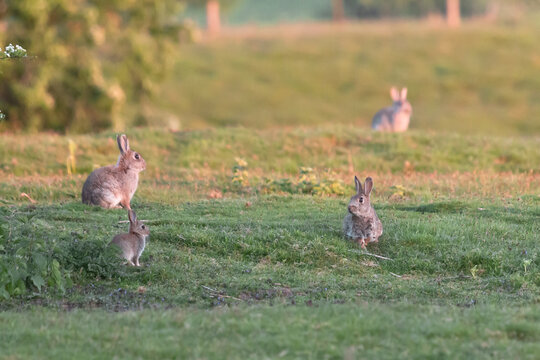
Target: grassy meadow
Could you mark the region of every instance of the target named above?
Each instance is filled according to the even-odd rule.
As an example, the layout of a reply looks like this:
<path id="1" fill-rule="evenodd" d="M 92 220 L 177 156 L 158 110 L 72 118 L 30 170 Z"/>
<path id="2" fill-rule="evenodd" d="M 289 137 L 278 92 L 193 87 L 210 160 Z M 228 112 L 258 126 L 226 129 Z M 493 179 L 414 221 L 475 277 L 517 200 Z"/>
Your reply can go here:
<path id="1" fill-rule="evenodd" d="M 94 208 L 79 203 L 84 178 L 95 168 L 116 162 L 118 152 L 112 131 L 92 135 L 0 134 L 0 257 L 31 259 L 34 249 L 61 266 L 62 286 L 50 286 L 58 280 L 55 272 L 46 287 L 34 278 L 27 281 L 28 290 L 0 300 L 0 358 L 193 358 L 204 359 L 329 358 L 507 358 L 534 359 L 540 351 L 540 242 L 540 126 L 533 116 L 539 109 L 537 78 L 529 75 L 539 67 L 534 29 L 467 26 L 453 33 L 436 27 L 425 33 L 425 25 L 399 24 L 395 31 L 374 23 L 325 33 L 318 37 L 297 34 L 281 37 L 244 35 L 182 47 L 175 77 L 164 84 L 159 103 L 180 119 L 184 132 L 144 126 L 127 132 L 131 146 L 148 161 L 131 205 L 152 231 L 139 268 L 125 267 L 107 245 L 114 235 L 127 230 L 125 211 Z M 364 251 L 344 239 L 340 230 L 355 175 L 374 178 L 372 201 L 385 229 L 379 243 Z M 408 86 L 414 113 L 409 133 L 383 134 L 370 132 L 368 124 L 373 110 L 388 103 L 387 90 L 392 83 Z M 25 250 L 10 252 L 15 242 L 24 242 Z M 4 272 L 0 262 L 0 275 L 14 277 L 17 269 Z M 408 55 L 391 57 L 397 47 Z"/>
<path id="2" fill-rule="evenodd" d="M 77 174 L 67 175 L 68 137 L 42 134 L 27 142 L 25 135 L 2 135 L 0 153 L 2 165 L 1 211 L 7 241 L 22 237 L 45 246 L 65 268 L 71 283 L 63 294 L 46 288 L 0 302 L 0 328 L 6 345 L 0 351 L 1 356 L 69 358 L 82 350 L 87 358 L 118 356 L 213 358 L 284 358 L 430 356 L 462 357 L 535 358 L 540 331 L 538 324 L 540 200 L 539 139 L 425 134 L 415 131 L 401 135 L 371 133 L 352 127 L 321 127 L 284 130 L 215 129 L 178 133 L 153 129 L 140 129 L 130 133 L 131 146 L 142 153 L 149 164 L 132 204 L 141 219 L 146 220 L 152 232 L 139 269 L 123 267 L 105 248 L 113 236 L 128 229 L 124 210 L 104 210 L 79 204 L 80 190 L 86 175 L 93 167 L 115 162 L 117 149 L 112 133 L 70 137 L 76 144 Z M 379 244 L 368 248 L 369 255 L 341 237 L 341 227 L 354 173 L 375 177 L 373 201 L 386 230 Z M 247 162 L 238 177 L 239 158 Z M 44 145 L 48 153 L 36 151 Z"/>
<path id="3" fill-rule="evenodd" d="M 528 24 L 502 25 L 470 22 L 458 30 L 449 30 L 439 24 L 403 22 L 344 24 L 338 27 L 324 24 L 294 25 L 266 28 L 247 27 L 225 33 L 226 39 L 185 46 L 180 49 L 174 73 L 158 92 L 158 105 L 164 109 L 156 113 L 155 120 L 168 125 L 169 121 L 185 129 L 230 125 L 258 128 L 305 125 L 356 124 L 360 129 L 370 125 L 372 116 L 379 108 L 391 105 L 389 90 L 392 85 L 409 88 L 408 97 L 413 107 L 413 116 L 410 127 L 429 131 L 508 135 L 528 135 L 540 132 L 538 117 L 540 110 L 540 81 L 537 75 L 540 71 L 539 21 Z"/>

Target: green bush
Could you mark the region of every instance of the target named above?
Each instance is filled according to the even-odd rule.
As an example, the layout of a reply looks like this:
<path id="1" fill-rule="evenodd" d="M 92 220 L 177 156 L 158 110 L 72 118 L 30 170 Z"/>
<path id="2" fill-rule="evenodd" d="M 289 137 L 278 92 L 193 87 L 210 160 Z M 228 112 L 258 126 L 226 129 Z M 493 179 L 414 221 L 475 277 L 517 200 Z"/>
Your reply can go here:
<path id="1" fill-rule="evenodd" d="M 140 112 L 146 99 L 151 95 L 157 81 L 167 74 L 170 50 L 177 44 L 181 29 L 175 17 L 179 10 L 179 2 L 172 0 L 151 0 L 137 1 L 113 0 L 107 1 L 93 0 L 75 1 L 67 0 L 45 1 L 37 3 L 33 0 L 5 0 L 0 7 L 0 24 L 7 24 L 7 31 L 0 32 L 0 45 L 8 40 L 15 42 L 30 50 L 33 56 L 23 60 L 4 62 L 0 63 L 0 108 L 7 114 L 7 119 L 0 128 L 26 129 L 32 131 L 48 129 L 64 132 L 86 132 L 113 127 L 117 130 L 125 129 L 126 123 L 123 107 L 127 100 L 141 107 L 132 109 L 133 116 Z"/>
<path id="2" fill-rule="evenodd" d="M 21 209 L 12 211 L 7 208 L 0 208 L 0 298 L 6 298 L 23 295 L 29 292 L 35 292 L 40 293 L 44 288 L 62 293 L 72 284 L 72 276 L 77 275 L 82 275 L 87 278 L 94 278 L 109 279 L 125 275 L 122 271 L 124 267 L 117 247 L 109 247 L 107 242 L 87 238 L 75 232 L 54 235 L 54 224 L 40 216 L 40 209 Z"/>

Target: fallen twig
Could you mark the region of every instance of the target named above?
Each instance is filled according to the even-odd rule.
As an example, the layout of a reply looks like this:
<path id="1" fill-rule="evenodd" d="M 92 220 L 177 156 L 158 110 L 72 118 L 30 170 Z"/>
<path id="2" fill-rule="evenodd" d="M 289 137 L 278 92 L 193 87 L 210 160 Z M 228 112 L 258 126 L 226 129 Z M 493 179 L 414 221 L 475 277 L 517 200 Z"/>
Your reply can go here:
<path id="1" fill-rule="evenodd" d="M 352 250 L 348 250 L 351 252 L 358 253 L 356 254 L 371 256 L 382 259 L 387 260 L 393 261 L 393 259 L 386 257 L 374 254 L 367 252 L 363 252 L 356 250 L 350 249 Z"/>
<path id="2" fill-rule="evenodd" d="M 390 274 L 396 277 L 401 278 L 402 278 L 402 275 L 394 274 L 396 273 L 389 272 Z"/>

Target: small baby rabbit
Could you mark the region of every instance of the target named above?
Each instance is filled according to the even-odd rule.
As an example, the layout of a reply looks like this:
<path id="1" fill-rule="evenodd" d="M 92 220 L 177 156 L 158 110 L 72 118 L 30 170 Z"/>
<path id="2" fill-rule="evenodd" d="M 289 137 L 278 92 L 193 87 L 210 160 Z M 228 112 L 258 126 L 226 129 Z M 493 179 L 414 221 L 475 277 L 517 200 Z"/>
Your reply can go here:
<path id="1" fill-rule="evenodd" d="M 148 227 L 140 221 L 137 220 L 135 212 L 132 210 L 128 210 L 128 215 L 130 223 L 129 229 L 129 233 L 120 234 L 115 236 L 109 245 L 114 244 L 118 246 L 122 251 L 122 256 L 127 260 L 129 265 L 140 266 L 139 259 L 145 247 L 146 240 L 150 233 Z"/>
<path id="2" fill-rule="evenodd" d="M 372 129 L 380 131 L 393 132 L 403 132 L 407 130 L 409 125 L 411 114 L 412 116 L 412 106 L 407 100 L 407 88 L 403 88 L 400 94 L 397 88 L 392 87 L 390 93 L 393 101 L 393 105 L 379 110 L 374 116 L 372 122 Z"/>
<path id="3" fill-rule="evenodd" d="M 117 136 L 117 141 L 120 153 L 117 164 L 99 168 L 93 171 L 88 177 L 83 186 L 82 193 L 82 203 L 93 205 L 98 205 L 104 208 L 120 208 L 120 204 L 123 208 L 131 209 L 130 202 L 138 186 L 139 172 L 143 171 L 146 167 L 146 163 L 140 154 L 130 149 L 128 140 L 126 135 Z"/>
<path id="4" fill-rule="evenodd" d="M 382 224 L 370 202 L 370 196 L 373 186 L 373 181 L 371 177 L 367 177 L 363 189 L 361 183 L 355 175 L 356 195 L 351 197 L 348 207 L 348 213 L 344 219 L 343 228 L 345 235 L 365 248 L 367 243 L 374 242 L 378 242 L 378 238 L 382 235 L 383 231 Z"/>

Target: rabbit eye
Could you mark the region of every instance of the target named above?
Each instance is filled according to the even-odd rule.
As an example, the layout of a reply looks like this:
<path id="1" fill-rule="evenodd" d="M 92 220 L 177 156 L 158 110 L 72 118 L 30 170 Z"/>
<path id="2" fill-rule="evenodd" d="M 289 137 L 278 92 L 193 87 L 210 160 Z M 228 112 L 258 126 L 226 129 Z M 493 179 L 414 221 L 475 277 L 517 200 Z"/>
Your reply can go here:
<path id="1" fill-rule="evenodd" d="M 364 198 L 362 197 L 360 197 L 359 200 L 360 203 L 363 203 L 364 202 Z"/>
<path id="2" fill-rule="evenodd" d="M 139 160 L 140 159 L 140 155 L 137 153 L 136 152 L 134 156 L 135 158 L 135 159 Z"/>
<path id="3" fill-rule="evenodd" d="M 144 225 L 141 226 L 142 229 L 146 229 L 146 226 Z"/>

